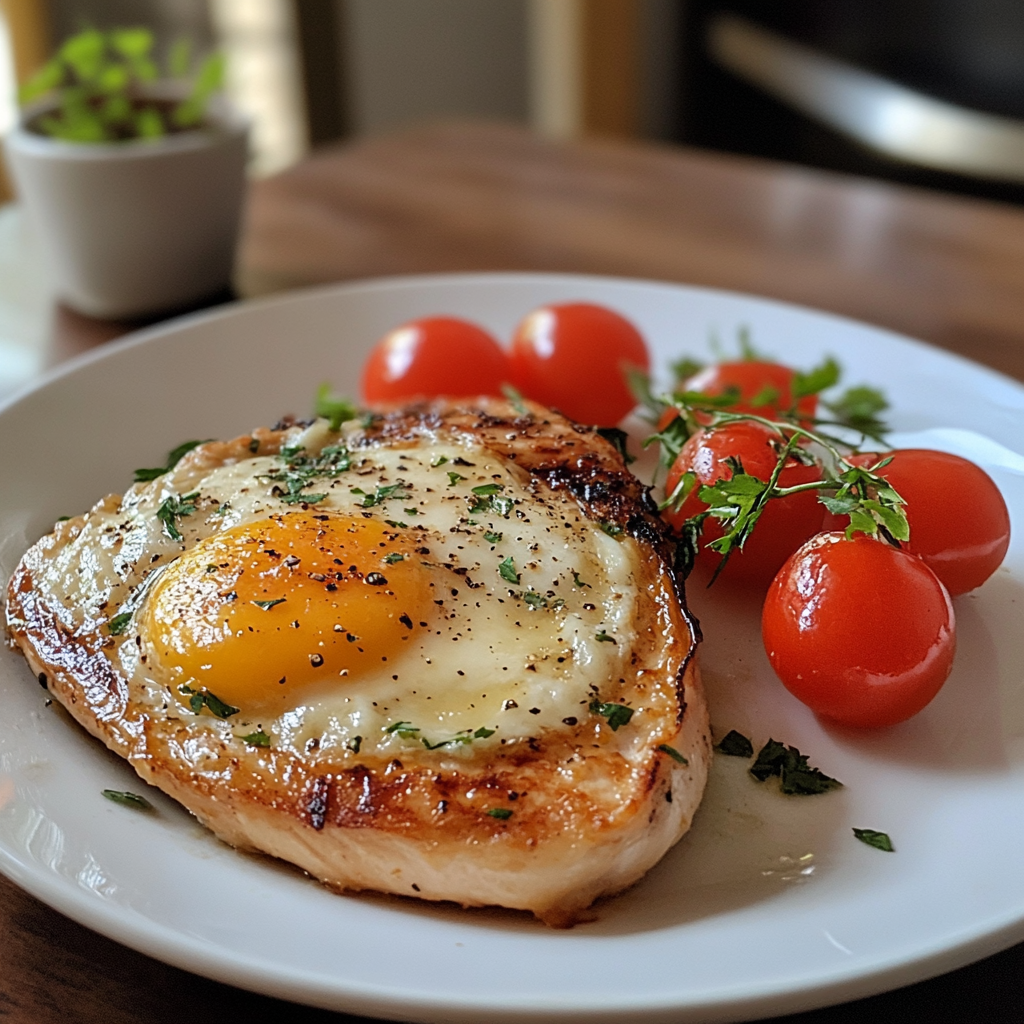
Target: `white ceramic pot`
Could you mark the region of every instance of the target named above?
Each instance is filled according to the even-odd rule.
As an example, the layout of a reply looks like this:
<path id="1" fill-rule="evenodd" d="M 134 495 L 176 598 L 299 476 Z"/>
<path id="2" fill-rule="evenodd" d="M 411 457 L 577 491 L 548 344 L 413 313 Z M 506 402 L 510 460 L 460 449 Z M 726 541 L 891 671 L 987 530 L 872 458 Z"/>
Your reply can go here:
<path id="1" fill-rule="evenodd" d="M 219 101 L 208 110 L 208 127 L 155 140 L 95 144 L 60 141 L 28 131 L 24 123 L 39 111 L 29 111 L 5 139 L 5 153 L 15 186 L 51 265 L 59 297 L 70 307 L 90 316 L 117 319 L 136 318 L 191 305 L 226 289 L 231 279 L 245 188 L 248 124 L 228 104 Z"/>

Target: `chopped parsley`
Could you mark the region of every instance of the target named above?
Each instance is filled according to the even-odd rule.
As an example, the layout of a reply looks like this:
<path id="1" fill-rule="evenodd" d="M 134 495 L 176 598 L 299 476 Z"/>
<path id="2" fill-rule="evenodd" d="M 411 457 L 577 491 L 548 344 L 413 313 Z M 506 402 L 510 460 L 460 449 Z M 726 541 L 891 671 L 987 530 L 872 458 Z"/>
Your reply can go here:
<path id="1" fill-rule="evenodd" d="M 759 752 L 755 761 L 749 770 L 754 778 L 762 782 L 773 776 L 779 777 L 782 792 L 791 795 L 814 795 L 842 787 L 842 783 L 828 776 L 809 764 L 808 757 L 794 747 L 770 739 Z"/>
<path id="2" fill-rule="evenodd" d="M 498 484 L 486 484 L 473 487 L 471 493 L 482 496 L 489 496 L 498 494 L 504 489 L 504 485 Z"/>
<path id="3" fill-rule="evenodd" d="M 515 502 L 513 498 L 499 494 L 477 495 L 472 501 L 469 511 L 469 515 L 479 515 L 493 512 L 507 519 L 514 506 Z"/>
<path id="4" fill-rule="evenodd" d="M 624 532 L 623 528 L 617 524 L 606 520 L 600 522 L 600 528 L 608 535 L 616 539 L 622 536 Z"/>
<path id="5" fill-rule="evenodd" d="M 364 500 L 360 503 L 362 507 L 367 508 L 373 507 L 391 499 L 403 500 L 408 498 L 407 487 L 405 481 L 400 481 L 396 484 L 376 487 L 372 493 L 368 493 L 357 487 L 350 488 L 351 493 L 363 496 Z"/>
<path id="6" fill-rule="evenodd" d="M 516 596 L 521 599 L 529 606 L 531 610 L 542 609 L 546 609 L 557 610 L 564 606 L 565 600 L 560 598 L 554 599 L 550 599 L 533 590 L 527 590 Z"/>
<path id="7" fill-rule="evenodd" d="M 400 521 L 387 519 L 385 523 L 390 526 L 397 529 L 398 528 L 404 529 L 408 528 L 408 524 Z"/>
<path id="8" fill-rule="evenodd" d="M 673 747 L 667 744 L 660 744 L 657 749 L 666 754 L 682 765 L 687 766 L 688 764 L 688 759 Z"/>
<path id="9" fill-rule="evenodd" d="M 433 743 L 429 742 L 425 737 L 421 737 L 421 741 L 426 749 L 433 750 L 448 746 L 466 745 L 476 739 L 486 738 L 494 734 L 495 730 L 481 727 L 476 730 L 462 730 L 453 737 Z"/>
<path id="10" fill-rule="evenodd" d="M 579 574 L 574 570 L 572 574 L 573 576 L 574 584 L 578 589 L 586 588 L 590 588 L 590 584 L 586 583 L 581 579 Z"/>
<path id="11" fill-rule="evenodd" d="M 603 629 L 597 632 L 596 639 L 599 642 L 608 642 L 617 645 L 617 641 Z"/>
<path id="12" fill-rule="evenodd" d="M 487 815 L 493 818 L 504 821 L 510 819 L 513 813 L 512 809 L 502 808 L 493 808 L 486 811 Z"/>
<path id="13" fill-rule="evenodd" d="M 715 749 L 725 755 L 747 758 L 753 757 L 754 752 L 752 743 L 747 737 L 734 730 L 730 730 L 717 745 Z"/>
<path id="14" fill-rule="evenodd" d="M 273 607 L 281 603 L 283 603 L 288 599 L 284 598 L 278 598 L 280 599 L 260 600 L 253 600 L 251 603 L 264 610 L 268 610 Z"/>
<path id="15" fill-rule="evenodd" d="M 405 560 L 405 555 L 398 552 L 391 552 L 385 556 L 384 561 L 388 564 L 392 564 Z"/>
<path id="16" fill-rule="evenodd" d="M 628 724 L 635 710 L 624 705 L 613 703 L 603 703 L 595 699 L 589 705 L 589 709 L 592 713 L 606 718 L 609 726 L 613 731 L 617 731 L 620 727 Z"/>
<path id="17" fill-rule="evenodd" d="M 635 461 L 634 457 L 630 455 L 627 449 L 627 436 L 626 432 L 616 427 L 599 427 L 596 432 L 602 437 L 611 443 L 627 465 Z"/>
<path id="18" fill-rule="evenodd" d="M 205 706 L 216 718 L 227 719 L 241 710 L 227 703 L 206 689 L 196 690 L 187 685 L 181 685 L 178 690 L 183 694 L 190 695 L 189 705 L 194 714 L 199 715 Z"/>
<path id="19" fill-rule="evenodd" d="M 448 463 L 450 461 L 447 456 L 443 455 L 438 455 L 430 464 L 431 468 L 436 468 Z"/>
<path id="20" fill-rule="evenodd" d="M 302 493 L 318 479 L 336 479 L 349 470 L 352 464 L 352 455 L 345 446 L 339 444 L 324 447 L 318 455 L 307 454 L 303 446 L 286 446 L 277 456 L 283 463 L 282 469 L 262 477 L 274 484 L 273 492 L 284 504 L 295 504 L 300 502 L 315 503 L 326 497 L 325 493 Z"/>
<path id="21" fill-rule="evenodd" d="M 181 444 L 168 453 L 165 465 L 161 467 L 135 469 L 134 474 L 134 482 L 147 482 L 155 479 L 173 469 L 187 453 L 202 444 L 208 442 L 201 440 L 191 440 Z"/>
<path id="22" fill-rule="evenodd" d="M 419 514 L 419 509 L 415 507 L 411 507 L 409 508 L 404 508 L 403 511 L 406 515 L 411 516 L 415 516 Z"/>
<path id="23" fill-rule="evenodd" d="M 123 612 L 108 620 L 107 624 L 107 628 L 110 635 L 118 636 L 124 633 L 132 619 L 132 612 Z"/>
<path id="24" fill-rule="evenodd" d="M 491 544 L 496 544 L 501 542 L 503 534 L 500 532 L 486 531 L 483 535 L 486 541 Z"/>
<path id="25" fill-rule="evenodd" d="M 499 575 L 506 581 L 514 584 L 518 584 L 522 575 L 518 573 L 517 574 L 512 556 L 509 556 L 501 562 L 498 567 Z"/>
<path id="26" fill-rule="evenodd" d="M 110 789 L 105 789 L 101 791 L 103 796 L 109 800 L 116 803 L 139 810 L 150 811 L 154 810 L 153 805 L 145 798 L 129 791 L 118 791 Z"/>
<path id="27" fill-rule="evenodd" d="M 329 383 L 323 383 L 319 388 L 316 395 L 314 406 L 314 414 L 319 417 L 323 417 L 329 419 L 329 428 L 333 431 L 338 431 L 342 423 L 356 418 L 359 413 L 358 408 L 347 398 L 333 394 Z"/>
<path id="28" fill-rule="evenodd" d="M 869 829 L 862 829 L 854 827 L 852 830 L 855 837 L 862 842 L 877 849 L 887 852 L 896 852 L 889 835 L 887 833 Z"/>
<path id="29" fill-rule="evenodd" d="M 400 721 L 391 724 L 384 729 L 385 734 L 394 734 L 401 738 L 417 738 L 417 734 L 420 732 L 419 728 L 406 721 Z"/>
<path id="30" fill-rule="evenodd" d="M 177 526 L 177 519 L 191 515 L 197 510 L 193 501 L 199 497 L 199 492 L 195 491 L 181 498 L 174 496 L 169 497 L 161 504 L 156 513 L 156 517 L 163 523 L 164 531 L 172 540 L 179 541 L 183 539 L 180 531 Z"/>
<path id="31" fill-rule="evenodd" d="M 467 479 L 459 473 L 454 471 L 449 471 L 447 474 L 449 481 L 448 487 L 453 486 L 460 481 Z"/>
<path id="32" fill-rule="evenodd" d="M 256 731 L 240 737 L 247 745 L 262 748 L 266 748 L 270 746 L 271 742 L 271 737 L 260 728 Z"/>
<path id="33" fill-rule="evenodd" d="M 522 393 L 512 385 L 508 383 L 504 383 L 501 387 L 502 393 L 512 406 L 516 412 L 523 416 L 529 415 L 529 411 L 525 405 Z"/>

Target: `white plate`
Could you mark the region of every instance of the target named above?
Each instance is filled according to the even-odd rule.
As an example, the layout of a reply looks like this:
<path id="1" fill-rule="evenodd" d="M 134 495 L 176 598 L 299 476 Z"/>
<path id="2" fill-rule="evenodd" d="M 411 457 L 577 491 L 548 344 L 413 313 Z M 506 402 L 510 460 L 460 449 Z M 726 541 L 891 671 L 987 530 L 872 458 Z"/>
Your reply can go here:
<path id="1" fill-rule="evenodd" d="M 519 914 L 468 910 L 381 897 L 333 895 L 289 868 L 231 851 L 160 794 L 150 794 L 160 813 L 145 816 L 101 799 L 102 788 L 141 788 L 133 773 L 45 701 L 19 657 L 0 651 L 0 869 L 24 888 L 84 924 L 165 961 L 236 985 L 324 1007 L 416 1021 L 721 1021 L 780 1014 L 871 994 L 948 970 L 1024 939 L 1024 799 L 1024 558 L 1015 539 L 1004 567 L 979 592 L 956 601 L 960 644 L 954 674 L 933 704 L 908 724 L 860 735 L 823 726 L 783 690 L 769 671 L 757 636 L 758 607 L 693 593 L 708 638 L 702 653 L 716 728 L 794 743 L 846 787 L 829 795 L 789 799 L 747 777 L 742 760 L 720 757 L 695 828 L 636 888 L 600 906 L 596 923 L 554 932 Z M 393 280 L 320 290 L 193 316 L 115 344 L 57 373 L 0 411 L 0 575 L 5 581 L 23 550 L 61 515 L 80 512 L 187 437 L 234 436 L 289 412 L 305 413 L 321 380 L 353 393 L 364 353 L 381 332 L 412 316 L 449 312 L 478 320 L 505 338 L 525 311 L 544 301 L 593 300 L 618 309 L 640 325 L 660 366 L 684 352 L 705 356 L 709 329 L 730 340 L 738 325 L 750 325 L 757 345 L 787 362 L 808 367 L 829 352 L 841 358 L 848 383 L 873 382 L 887 387 L 899 431 L 946 430 L 916 440 L 973 454 L 992 471 L 1010 505 L 1016 530 L 1024 512 L 1024 460 L 1013 452 L 1024 426 L 1024 387 L 983 368 L 876 328 L 779 303 L 700 289 L 597 278 L 544 275 L 489 275 Z M 851 826 L 888 831 L 898 852 L 881 853 L 853 839 Z"/>

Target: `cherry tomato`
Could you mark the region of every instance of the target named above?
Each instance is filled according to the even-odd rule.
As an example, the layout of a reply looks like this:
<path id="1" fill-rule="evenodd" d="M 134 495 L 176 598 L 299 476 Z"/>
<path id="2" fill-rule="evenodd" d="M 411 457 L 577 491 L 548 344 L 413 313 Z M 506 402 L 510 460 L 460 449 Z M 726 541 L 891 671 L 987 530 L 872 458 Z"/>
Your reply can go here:
<path id="1" fill-rule="evenodd" d="M 506 353 L 492 336 L 472 323 L 449 317 L 429 317 L 408 322 L 384 335 L 376 344 L 364 366 L 361 387 L 363 399 L 369 403 L 398 401 L 443 395 L 457 396 L 500 395 L 502 384 L 510 382 L 512 376 Z"/>
<path id="2" fill-rule="evenodd" d="M 1010 536 L 1010 521 L 1006 504 L 994 482 L 979 466 L 956 455 L 930 450 L 906 449 L 891 453 L 892 461 L 878 472 L 906 499 L 905 511 L 910 527 L 910 540 L 903 547 L 924 560 L 952 595 L 963 594 L 981 585 L 1001 564 L 1008 548 Z M 866 453 L 851 457 L 849 461 L 859 466 L 870 466 L 885 456 Z M 824 529 L 844 529 L 847 521 L 826 513 Z"/>
<path id="3" fill-rule="evenodd" d="M 665 513 L 665 517 L 674 527 L 708 507 L 698 497 L 700 486 L 732 477 L 732 471 L 725 461 L 730 456 L 739 459 L 746 473 L 767 481 L 776 466 L 778 457 L 772 442 L 779 438 L 770 428 L 751 421 L 738 421 L 695 434 L 687 440 L 667 475 L 666 493 L 670 495 L 685 472 L 692 470 L 696 477 L 696 485 L 677 511 Z M 731 553 L 720 579 L 765 588 L 788 557 L 821 528 L 821 507 L 813 490 L 769 500 L 744 548 Z M 705 520 L 697 564 L 707 569 L 717 566 L 721 556 L 704 546 L 722 535 L 721 525 L 712 516 Z M 778 486 L 787 487 L 820 479 L 821 469 L 815 465 L 805 466 L 794 459 L 780 473 Z"/>
<path id="4" fill-rule="evenodd" d="M 762 612 L 762 638 L 770 663 L 787 689 L 819 715 L 856 727 L 881 727 L 904 721 L 926 706 L 949 676 L 955 651 L 955 618 L 949 594 L 927 564 L 907 551 L 859 533 L 848 541 L 842 532 L 821 533 L 795 552 L 771 584 Z"/>
<path id="5" fill-rule="evenodd" d="M 510 356 L 515 382 L 525 396 L 557 409 L 578 422 L 612 427 L 634 408 L 636 402 L 628 387 L 626 373 L 630 366 L 648 371 L 650 362 L 645 342 L 635 327 L 626 319 L 609 309 L 585 303 L 544 306 L 532 312 L 517 326 Z"/>
<path id="6" fill-rule="evenodd" d="M 731 388 L 739 390 L 739 400 L 727 411 L 748 413 L 773 418 L 793 408 L 793 383 L 796 373 L 791 368 L 771 362 L 747 360 L 710 365 L 681 383 L 677 390 L 696 391 L 715 396 L 721 395 Z M 817 395 L 806 395 L 796 401 L 796 413 L 801 420 L 811 420 L 817 411 Z"/>

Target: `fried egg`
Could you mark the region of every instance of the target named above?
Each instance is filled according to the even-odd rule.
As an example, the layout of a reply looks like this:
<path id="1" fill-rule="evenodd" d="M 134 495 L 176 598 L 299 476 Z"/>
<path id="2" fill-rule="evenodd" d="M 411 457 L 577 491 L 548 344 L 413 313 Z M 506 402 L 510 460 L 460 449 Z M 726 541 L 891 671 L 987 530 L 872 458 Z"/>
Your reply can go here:
<path id="1" fill-rule="evenodd" d="M 700 798 L 708 758 L 707 723 L 693 656 L 696 638 L 645 496 L 606 441 L 535 406 L 525 415 L 493 399 L 472 406 L 438 405 L 331 427 L 326 420 L 199 446 L 171 470 L 59 527 L 28 553 L 9 585 L 8 631 L 76 717 L 229 841 L 289 859 L 338 888 L 374 888 L 472 904 L 521 906 L 556 924 L 569 920 L 598 895 L 628 885 L 685 830 Z M 564 857 L 558 882 L 540 848 Z M 654 841 L 637 845 L 636 829 Z"/>

